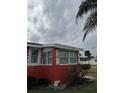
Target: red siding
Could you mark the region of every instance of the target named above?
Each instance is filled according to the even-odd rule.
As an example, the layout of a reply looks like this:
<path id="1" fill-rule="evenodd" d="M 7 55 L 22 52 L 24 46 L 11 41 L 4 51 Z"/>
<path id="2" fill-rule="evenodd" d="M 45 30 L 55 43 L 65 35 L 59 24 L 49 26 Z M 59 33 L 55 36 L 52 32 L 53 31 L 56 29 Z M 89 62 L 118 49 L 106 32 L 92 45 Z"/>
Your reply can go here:
<path id="1" fill-rule="evenodd" d="M 72 72 L 73 74 L 74 68 L 75 70 L 77 66 L 75 65 L 58 65 L 54 66 L 36 66 L 28 67 L 28 72 L 27 72 L 29 77 L 30 76 L 37 78 L 45 78 L 51 81 L 52 85 L 54 82 L 54 81 L 59 80 L 62 82 L 59 84 L 63 84 L 69 82 Z"/>
<path id="2" fill-rule="evenodd" d="M 74 65 L 56 65 L 56 48 L 53 48 L 52 51 L 52 65 L 48 66 L 28 66 L 27 72 L 28 76 L 34 77 L 37 78 L 45 78 L 49 80 L 50 80 L 51 84 L 55 83 L 54 82 L 54 81 L 59 80 L 60 80 L 60 84 L 64 84 L 68 82 L 69 81 L 71 76 L 74 72 L 78 66 L 78 64 Z M 42 54 L 42 51 L 41 52 Z"/>
<path id="3" fill-rule="evenodd" d="M 53 48 L 52 51 L 52 63 L 54 67 L 56 64 L 56 48 Z"/>

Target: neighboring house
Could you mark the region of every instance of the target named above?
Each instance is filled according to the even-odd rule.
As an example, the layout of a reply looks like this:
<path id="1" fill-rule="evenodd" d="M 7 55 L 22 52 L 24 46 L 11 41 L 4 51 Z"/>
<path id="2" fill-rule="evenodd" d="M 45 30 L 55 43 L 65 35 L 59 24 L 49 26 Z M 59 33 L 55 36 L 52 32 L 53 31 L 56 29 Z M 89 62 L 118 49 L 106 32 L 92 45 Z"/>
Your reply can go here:
<path id="1" fill-rule="evenodd" d="M 92 67 L 96 67 L 97 66 L 97 58 L 96 57 L 91 57 L 90 61 L 88 60 L 88 57 L 82 57 L 80 56 L 80 64 L 89 64 L 90 63 L 92 65 Z M 88 62 L 89 61 L 89 62 Z"/>
<path id="2" fill-rule="evenodd" d="M 77 67 L 79 64 L 79 50 L 83 51 L 82 50 L 84 49 L 69 46 L 58 44 L 40 44 L 32 43 L 28 42 L 27 45 L 27 76 L 39 79 L 44 79 L 44 78 L 49 80 L 49 84 L 54 86 L 57 81 L 58 85 L 62 85 L 67 84 L 70 80 L 70 76 Z"/>

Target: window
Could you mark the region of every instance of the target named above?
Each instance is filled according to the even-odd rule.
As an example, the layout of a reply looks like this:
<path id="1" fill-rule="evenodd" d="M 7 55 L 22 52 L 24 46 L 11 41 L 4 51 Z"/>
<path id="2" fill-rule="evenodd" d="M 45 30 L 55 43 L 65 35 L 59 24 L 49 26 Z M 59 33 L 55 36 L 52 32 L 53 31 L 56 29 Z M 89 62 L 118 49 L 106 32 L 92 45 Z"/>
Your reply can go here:
<path id="1" fill-rule="evenodd" d="M 38 63 L 38 48 L 31 48 L 31 63 Z"/>
<path id="2" fill-rule="evenodd" d="M 48 64 L 52 64 L 52 51 L 49 51 L 48 54 Z"/>
<path id="3" fill-rule="evenodd" d="M 59 54 L 60 60 L 60 64 L 71 64 L 76 63 L 77 57 L 76 56 L 76 52 L 72 52 L 63 50 L 60 50 Z"/>
<path id="4" fill-rule="evenodd" d="M 43 64 L 46 64 L 46 53 L 43 53 Z"/>
<path id="5" fill-rule="evenodd" d="M 70 52 L 70 63 L 76 63 L 76 52 Z"/>
<path id="6" fill-rule="evenodd" d="M 52 64 L 52 49 L 45 49 L 43 55 L 43 64 Z"/>
<path id="7" fill-rule="evenodd" d="M 69 57 L 69 53 L 65 51 L 60 51 L 60 64 L 67 64 L 69 62 L 68 57 Z"/>

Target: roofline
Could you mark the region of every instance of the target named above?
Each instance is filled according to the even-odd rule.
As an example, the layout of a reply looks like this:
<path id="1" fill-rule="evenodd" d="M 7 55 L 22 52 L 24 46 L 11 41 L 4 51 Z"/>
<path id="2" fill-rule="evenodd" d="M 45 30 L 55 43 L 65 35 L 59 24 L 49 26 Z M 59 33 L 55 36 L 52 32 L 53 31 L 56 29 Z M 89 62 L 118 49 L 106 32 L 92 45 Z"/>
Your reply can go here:
<path id="1" fill-rule="evenodd" d="M 27 42 L 27 44 L 32 44 L 39 45 L 43 45 L 41 44 L 31 42 Z"/>
<path id="2" fill-rule="evenodd" d="M 79 48 L 66 45 L 55 43 L 51 44 L 45 44 L 41 46 L 44 47 L 53 47 L 57 48 L 66 49 L 76 50 L 80 50 L 84 51 L 84 49 L 83 48 Z"/>
<path id="3" fill-rule="evenodd" d="M 63 49 L 67 49 L 74 50 L 80 51 L 78 50 L 84 51 L 84 49 L 83 48 L 79 48 L 66 45 L 56 43 L 50 44 L 41 44 L 29 42 L 27 42 L 27 46 L 36 47 L 43 48 L 47 47 L 45 48 L 52 47 Z"/>
<path id="4" fill-rule="evenodd" d="M 34 47 L 36 47 L 40 48 L 42 44 L 35 43 L 31 42 L 27 42 L 27 46 Z"/>

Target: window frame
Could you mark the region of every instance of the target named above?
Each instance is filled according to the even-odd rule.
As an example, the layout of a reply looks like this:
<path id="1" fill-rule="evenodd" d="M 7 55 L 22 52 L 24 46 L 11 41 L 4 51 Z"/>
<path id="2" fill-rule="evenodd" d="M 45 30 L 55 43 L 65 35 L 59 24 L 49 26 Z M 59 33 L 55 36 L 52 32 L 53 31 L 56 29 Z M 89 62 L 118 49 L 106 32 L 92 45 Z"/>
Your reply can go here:
<path id="1" fill-rule="evenodd" d="M 43 56 L 42 65 L 46 65 L 52 65 L 52 48 L 44 48 L 43 51 Z M 51 55 L 49 57 L 48 54 L 50 51 Z M 48 62 L 49 59 L 51 59 L 51 63 Z M 46 59 L 46 60 L 45 64 L 44 63 L 44 58 Z M 46 54 L 46 56 L 44 57 L 45 52 Z"/>
<path id="2" fill-rule="evenodd" d="M 64 50 L 60 50 L 59 52 L 59 64 L 67 64 L 69 63 L 69 52 Z M 61 58 L 66 58 L 67 60 L 68 58 L 67 63 L 61 62 L 63 63 L 60 62 L 61 60 Z M 62 55 L 61 57 L 61 52 L 63 52 L 67 53 L 66 56 L 64 56 Z"/>
<path id="3" fill-rule="evenodd" d="M 29 50 L 28 61 L 27 65 L 30 66 L 36 66 L 42 64 L 40 63 L 41 59 L 41 48 L 35 47 L 29 47 Z M 38 50 L 37 62 L 36 63 L 32 63 L 32 59 L 31 61 L 32 57 L 31 59 L 32 55 L 32 48 L 37 48 Z"/>
<path id="4" fill-rule="evenodd" d="M 70 51 L 69 55 L 70 53 L 70 59 L 69 57 L 70 61 L 70 64 L 73 64 L 77 63 L 77 58 L 76 51 L 72 51 L 74 52 Z M 75 59 L 75 62 L 73 63 L 71 61 L 72 58 Z M 74 53 L 74 56 L 71 56 L 71 53 Z"/>
<path id="5" fill-rule="evenodd" d="M 31 48 L 31 59 L 31 64 L 37 64 L 38 63 L 39 55 L 39 49 L 37 48 L 33 48 L 35 47 Z M 32 61 L 34 56 L 34 59 L 36 57 L 35 61 L 36 59 L 36 62 L 34 62 Z M 32 55 L 33 52 L 37 52 L 38 53 L 34 55 L 33 53 Z"/>
<path id="6" fill-rule="evenodd" d="M 77 51 L 66 50 L 62 49 L 59 49 L 59 60 L 58 64 L 61 65 L 73 65 L 78 64 L 78 60 L 77 59 L 78 59 L 77 55 Z M 68 52 L 68 63 L 61 63 L 60 60 L 61 56 L 60 52 L 64 52 L 64 51 Z M 77 61 L 74 63 L 70 62 L 71 58 L 72 57 L 72 58 L 76 58 L 75 60 Z M 71 55 L 72 51 L 73 52 L 75 53 L 75 57 L 73 57 Z"/>

